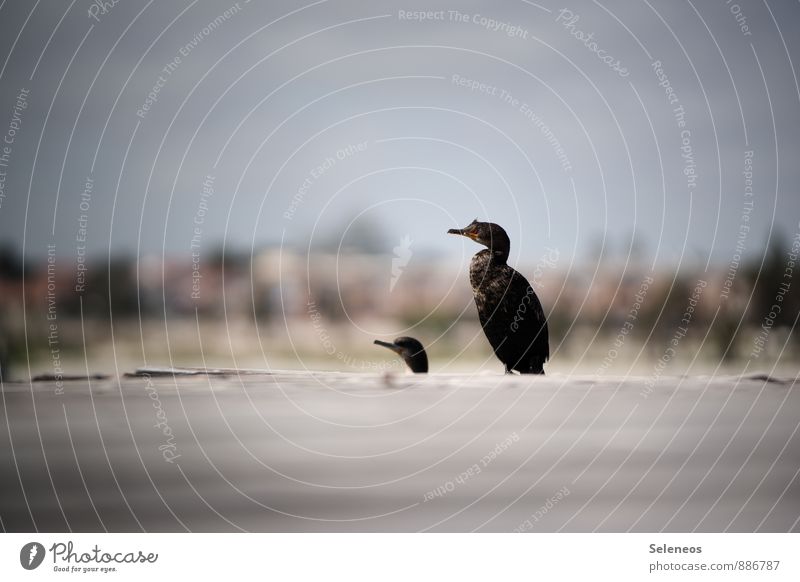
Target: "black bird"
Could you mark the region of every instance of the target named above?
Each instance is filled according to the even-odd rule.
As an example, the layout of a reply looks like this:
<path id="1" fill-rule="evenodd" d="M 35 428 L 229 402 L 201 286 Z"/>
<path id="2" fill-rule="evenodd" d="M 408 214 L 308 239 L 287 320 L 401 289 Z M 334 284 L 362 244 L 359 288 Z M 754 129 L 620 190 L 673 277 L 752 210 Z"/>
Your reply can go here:
<path id="1" fill-rule="evenodd" d="M 495 223 L 480 222 L 476 219 L 464 229 L 450 229 L 448 233 L 467 237 L 487 247 L 473 256 L 470 266 L 470 280 L 481 325 L 496 355 L 505 366 L 507 374 L 514 370 L 524 374 L 544 374 L 543 365 L 549 358 L 548 330 L 544 312 L 540 302 L 529 282 L 520 274 L 507 264 L 510 248 L 510 240 L 504 229 Z"/>
<path id="2" fill-rule="evenodd" d="M 413 373 L 428 373 L 428 362 L 426 353 L 421 343 L 413 337 L 400 337 L 395 339 L 393 343 L 384 342 L 379 340 L 375 340 L 374 344 L 388 348 L 395 352 L 402 357 Z"/>

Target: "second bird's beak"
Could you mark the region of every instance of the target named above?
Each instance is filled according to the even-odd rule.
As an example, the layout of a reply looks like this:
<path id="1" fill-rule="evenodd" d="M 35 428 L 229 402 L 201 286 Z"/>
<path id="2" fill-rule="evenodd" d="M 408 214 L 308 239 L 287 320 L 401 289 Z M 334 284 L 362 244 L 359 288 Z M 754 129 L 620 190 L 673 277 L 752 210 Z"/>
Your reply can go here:
<path id="1" fill-rule="evenodd" d="M 402 348 L 392 343 L 380 341 L 381 340 L 374 340 L 374 344 L 385 347 L 399 354 L 401 352 Z"/>

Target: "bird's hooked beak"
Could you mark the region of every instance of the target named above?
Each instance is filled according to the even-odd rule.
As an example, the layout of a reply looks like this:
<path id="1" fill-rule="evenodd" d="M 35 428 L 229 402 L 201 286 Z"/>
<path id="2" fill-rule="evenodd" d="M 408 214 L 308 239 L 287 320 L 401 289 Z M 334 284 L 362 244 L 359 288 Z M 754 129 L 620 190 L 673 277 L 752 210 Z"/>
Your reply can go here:
<path id="1" fill-rule="evenodd" d="M 454 234 L 467 237 L 474 241 L 478 241 L 477 220 L 476 219 L 466 227 L 462 229 L 449 229 L 447 234 Z"/>
<path id="2" fill-rule="evenodd" d="M 393 343 L 380 341 L 381 340 L 374 340 L 374 344 L 388 348 L 396 353 L 401 354 L 402 348 Z"/>

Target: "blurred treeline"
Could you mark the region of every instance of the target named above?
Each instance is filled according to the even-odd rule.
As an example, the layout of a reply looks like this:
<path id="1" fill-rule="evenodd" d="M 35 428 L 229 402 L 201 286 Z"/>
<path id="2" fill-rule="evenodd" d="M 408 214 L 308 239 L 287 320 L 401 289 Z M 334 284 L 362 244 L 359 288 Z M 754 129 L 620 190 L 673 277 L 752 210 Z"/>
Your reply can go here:
<path id="1" fill-rule="evenodd" d="M 439 257 L 413 257 L 398 280 L 390 255 L 377 248 L 344 256 L 322 253 L 308 257 L 300 251 L 265 249 L 255 254 L 218 251 L 204 255 L 199 263 L 185 257 L 166 258 L 113 256 L 110 260 L 88 262 L 82 292 L 76 292 L 77 267 L 61 256 L 52 261 L 24 261 L 15 248 L 0 247 L 0 369 L 7 380 L 24 363 L 45 360 L 57 349 L 60 358 L 83 358 L 84 348 L 126 337 L 113 331 L 160 321 L 202 321 L 206 330 L 235 321 L 257 326 L 258 334 L 270 334 L 275 346 L 289 330 L 300 329 L 302 333 L 292 335 L 292 350 L 320 351 L 320 320 L 327 330 L 349 329 L 361 321 L 384 321 L 391 328 L 412 327 L 418 338 L 438 338 L 440 351 L 451 345 L 453 352 L 478 323 L 464 265 L 455 265 Z M 737 265 L 719 265 L 706 272 L 690 269 L 649 271 L 649 265 L 628 263 L 624 268 L 603 261 L 566 271 L 555 266 L 537 272 L 534 285 L 550 318 L 551 348 L 561 359 L 593 357 L 599 361 L 610 350 L 629 320 L 624 349 L 639 352 L 653 362 L 663 354 L 692 305 L 692 312 L 685 343 L 708 360 L 726 363 L 748 359 L 757 336 L 768 322 L 766 356 L 785 359 L 800 355 L 800 336 L 794 328 L 800 309 L 800 281 L 791 281 L 791 241 L 775 236 L 762 256 L 747 258 Z M 652 278 L 639 308 L 633 308 L 648 276 Z M 532 282 L 533 265 L 517 266 Z M 691 300 L 700 280 L 705 283 L 696 302 Z M 775 320 L 765 322 L 772 311 Z"/>

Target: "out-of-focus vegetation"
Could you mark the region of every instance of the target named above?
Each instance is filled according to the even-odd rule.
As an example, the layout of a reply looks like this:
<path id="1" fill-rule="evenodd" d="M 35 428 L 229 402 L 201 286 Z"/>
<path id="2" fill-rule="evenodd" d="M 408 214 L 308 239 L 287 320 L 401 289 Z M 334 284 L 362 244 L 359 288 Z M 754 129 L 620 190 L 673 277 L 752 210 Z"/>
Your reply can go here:
<path id="1" fill-rule="evenodd" d="M 195 263 L 184 257 L 122 257 L 87 263 L 82 291 L 76 291 L 77 267 L 61 256 L 48 261 L 25 262 L 13 248 L 0 248 L 0 368 L 5 379 L 26 376 L 28 362 L 50 362 L 55 354 L 64 361 L 76 360 L 85 368 L 84 352 L 121 347 L 150 361 L 165 354 L 199 364 L 218 351 L 254 351 L 324 364 L 346 351 L 370 357 L 368 337 L 399 330 L 433 344 L 431 358 L 446 359 L 466 349 L 467 356 L 486 357 L 488 344 L 473 341 L 478 324 L 464 265 L 456 265 L 436 257 L 414 257 L 392 287 L 392 256 L 375 244 L 369 249 L 348 249 L 338 255 L 324 252 L 310 256 L 294 250 L 265 249 L 252 255 L 218 251 Z M 800 310 L 800 282 L 792 281 L 793 242 L 774 237 L 763 256 L 708 270 L 652 271 L 641 261 L 621 267 L 607 262 L 587 264 L 568 272 L 552 267 L 537 275 L 534 285 L 550 318 L 551 350 L 561 364 L 574 360 L 613 360 L 610 370 L 634 359 L 655 362 L 673 342 L 680 327 L 679 342 L 683 354 L 728 366 L 752 358 L 760 334 L 765 340 L 759 364 L 800 355 L 800 336 L 794 327 Z M 533 281 L 534 266 L 518 265 L 519 270 Z M 643 281 L 651 282 L 642 294 Z"/>

